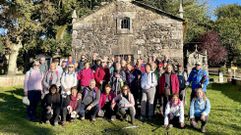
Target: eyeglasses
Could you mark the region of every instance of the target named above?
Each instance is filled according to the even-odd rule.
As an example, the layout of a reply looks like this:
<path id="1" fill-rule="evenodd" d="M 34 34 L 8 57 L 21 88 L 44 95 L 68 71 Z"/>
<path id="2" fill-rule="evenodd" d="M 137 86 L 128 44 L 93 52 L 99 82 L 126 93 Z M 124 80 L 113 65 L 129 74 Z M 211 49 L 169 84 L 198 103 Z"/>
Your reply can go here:
<path id="1" fill-rule="evenodd" d="M 73 66 L 69 66 L 68 68 L 75 68 Z"/>
<path id="2" fill-rule="evenodd" d="M 125 90 L 129 90 L 127 87 L 126 89 L 122 89 Z"/>

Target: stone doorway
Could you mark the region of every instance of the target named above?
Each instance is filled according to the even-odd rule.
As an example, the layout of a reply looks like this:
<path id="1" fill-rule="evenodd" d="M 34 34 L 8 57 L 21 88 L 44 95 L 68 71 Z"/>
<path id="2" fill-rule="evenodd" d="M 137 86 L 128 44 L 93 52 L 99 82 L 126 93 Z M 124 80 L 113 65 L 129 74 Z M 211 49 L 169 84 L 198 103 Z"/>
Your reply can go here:
<path id="1" fill-rule="evenodd" d="M 124 60 L 128 62 L 129 60 L 130 64 L 132 64 L 133 66 L 134 62 L 134 55 L 132 54 L 121 54 L 117 55 L 114 55 L 115 59 L 116 57 L 120 57 L 122 61 L 123 60 Z"/>

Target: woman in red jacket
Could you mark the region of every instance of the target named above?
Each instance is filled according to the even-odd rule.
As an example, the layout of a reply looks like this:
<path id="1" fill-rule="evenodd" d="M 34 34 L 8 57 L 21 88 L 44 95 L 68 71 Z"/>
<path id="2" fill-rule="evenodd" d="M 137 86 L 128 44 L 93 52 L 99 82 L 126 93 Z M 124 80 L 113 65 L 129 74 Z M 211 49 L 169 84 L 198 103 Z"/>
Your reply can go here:
<path id="1" fill-rule="evenodd" d="M 171 95 L 178 94 L 179 94 L 179 83 L 177 75 L 173 72 L 173 68 L 172 65 L 167 65 L 167 67 L 165 73 L 163 74 L 162 75 L 159 80 L 159 94 L 161 95 L 160 100 L 163 101 L 161 107 L 161 112 L 162 116 L 164 111 L 165 113 L 165 110 L 164 110 L 168 101 L 171 99 Z"/>

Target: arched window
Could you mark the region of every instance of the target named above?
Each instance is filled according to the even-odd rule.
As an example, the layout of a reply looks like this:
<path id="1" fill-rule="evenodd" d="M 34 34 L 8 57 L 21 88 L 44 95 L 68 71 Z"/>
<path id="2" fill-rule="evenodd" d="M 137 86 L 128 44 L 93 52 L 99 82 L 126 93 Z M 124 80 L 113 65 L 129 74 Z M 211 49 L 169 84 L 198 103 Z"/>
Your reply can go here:
<path id="1" fill-rule="evenodd" d="M 126 17 L 122 19 L 121 22 L 121 29 L 130 29 L 130 18 L 128 17 Z"/>

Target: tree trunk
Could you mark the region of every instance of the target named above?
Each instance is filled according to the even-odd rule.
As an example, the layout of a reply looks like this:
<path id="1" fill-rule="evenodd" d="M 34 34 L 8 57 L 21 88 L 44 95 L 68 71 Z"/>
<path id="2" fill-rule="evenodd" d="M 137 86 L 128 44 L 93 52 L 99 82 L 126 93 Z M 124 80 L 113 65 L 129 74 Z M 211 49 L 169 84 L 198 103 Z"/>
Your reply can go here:
<path id="1" fill-rule="evenodd" d="M 19 52 L 19 51 L 22 47 L 21 41 L 18 42 L 20 43 L 12 45 L 11 52 L 9 59 L 8 66 L 8 70 L 7 74 L 10 75 L 15 75 L 17 71 L 17 59 Z"/>

